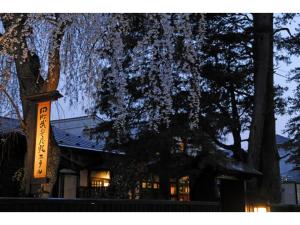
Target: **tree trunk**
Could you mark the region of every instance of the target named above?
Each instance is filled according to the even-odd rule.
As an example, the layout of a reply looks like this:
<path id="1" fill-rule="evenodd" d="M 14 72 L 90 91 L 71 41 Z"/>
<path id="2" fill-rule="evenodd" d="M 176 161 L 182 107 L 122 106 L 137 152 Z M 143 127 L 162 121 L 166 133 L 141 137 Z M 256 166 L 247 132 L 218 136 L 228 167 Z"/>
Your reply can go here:
<path id="1" fill-rule="evenodd" d="M 35 157 L 35 145 L 36 129 L 37 111 L 37 107 L 36 103 L 31 102 L 26 99 L 28 95 L 29 96 L 33 94 L 42 93 L 43 91 L 41 87 L 44 82 L 36 83 L 36 71 L 29 70 L 33 67 L 34 61 L 30 55 L 29 60 L 25 62 L 20 63 L 20 61 L 16 62 L 17 75 L 22 84 L 20 91 L 21 101 L 22 99 L 23 116 L 25 124 L 25 131 L 27 143 L 27 151 L 25 156 L 24 169 L 25 195 L 33 195 L 37 197 L 47 197 L 51 196 L 52 189 L 56 181 L 57 170 L 59 163 L 60 154 L 60 150 L 54 138 L 53 134 L 52 129 L 50 129 L 48 150 L 47 171 L 47 178 L 46 182 L 38 183 L 33 182 L 33 164 Z"/>
<path id="2" fill-rule="evenodd" d="M 234 91 L 234 85 L 233 87 L 232 83 L 228 89 L 230 95 L 230 99 L 232 111 L 232 121 L 230 127 L 232 133 L 233 139 L 233 157 L 237 160 L 242 162 L 246 162 L 247 160 L 247 155 L 243 149 L 242 150 L 241 130 L 240 116 L 239 116 L 236 98 Z"/>
<path id="3" fill-rule="evenodd" d="M 49 73 L 47 79 L 50 81 L 46 83 L 40 74 L 40 63 L 37 55 L 29 51 L 27 44 L 25 35 L 23 34 L 24 30 L 24 25 L 27 19 L 27 14 L 13 14 L 7 17 L 2 16 L 2 21 L 6 31 L 13 29 L 15 37 L 18 41 L 13 44 L 14 49 L 16 70 L 19 83 L 19 88 L 23 112 L 23 121 L 24 127 L 22 127 L 25 133 L 27 142 L 27 150 L 24 163 L 24 172 L 25 192 L 26 196 L 47 197 L 51 196 L 52 189 L 56 181 L 57 173 L 57 169 L 59 164 L 60 154 L 59 148 L 54 138 L 52 130 L 50 128 L 48 152 L 47 173 L 47 177 L 46 181 L 40 182 L 33 181 L 33 168 L 35 152 L 35 144 L 37 105 L 26 98 L 31 95 L 43 93 L 47 91 L 51 91 L 56 90 L 59 78 L 59 48 L 63 32 L 55 36 L 57 43 L 55 50 L 50 52 L 49 61 Z M 28 52 L 27 57 L 24 57 L 24 51 Z"/>
<path id="4" fill-rule="evenodd" d="M 276 142 L 274 106 L 273 65 L 273 14 L 253 14 L 254 20 L 254 87 L 255 91 L 254 96 L 254 112 L 250 132 L 249 155 L 249 162 L 257 169 L 263 173 L 263 176 L 259 178 L 252 187 L 255 194 L 254 198 L 264 201 L 268 201 L 276 203 L 280 201 L 281 196 L 279 164 L 279 160 Z"/>

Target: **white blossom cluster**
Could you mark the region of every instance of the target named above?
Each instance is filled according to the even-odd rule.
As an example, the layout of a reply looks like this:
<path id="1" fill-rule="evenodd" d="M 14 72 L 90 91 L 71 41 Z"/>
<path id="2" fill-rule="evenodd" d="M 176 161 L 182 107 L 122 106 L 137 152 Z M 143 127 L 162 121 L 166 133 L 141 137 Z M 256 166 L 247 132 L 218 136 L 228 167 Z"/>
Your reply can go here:
<path id="1" fill-rule="evenodd" d="M 15 60 L 18 55 L 21 55 L 21 63 L 25 61 L 27 59 L 28 55 L 28 50 L 24 44 L 21 41 L 22 38 L 26 38 L 30 33 L 27 26 L 26 27 L 20 26 L 21 22 L 23 18 L 23 14 L 20 14 L 20 16 L 16 17 L 12 14 L 5 14 L 4 13 L 3 18 L 11 19 L 15 22 L 10 26 L 10 28 L 3 33 L 0 38 L 0 55 L 4 55 L 6 56 L 13 57 Z M 18 53 L 21 52 L 21 54 Z"/>
<path id="2" fill-rule="evenodd" d="M 138 72 L 137 75 L 142 77 L 148 83 L 144 88 L 145 95 L 144 108 L 144 118 L 148 118 L 149 128 L 157 132 L 158 132 L 158 127 L 162 122 L 168 126 L 170 122 L 170 116 L 173 112 L 172 105 L 172 100 L 171 93 L 173 85 L 173 78 L 172 76 L 173 72 L 172 67 L 174 63 L 172 60 L 172 55 L 174 52 L 174 44 L 171 36 L 173 32 L 170 22 L 170 15 L 166 14 L 162 15 L 149 14 L 147 18 L 152 25 L 143 39 L 138 44 L 134 50 L 134 66 Z M 161 38 L 160 30 L 163 30 L 163 34 Z"/>
<path id="3" fill-rule="evenodd" d="M 196 71 L 191 68 L 191 64 L 197 64 L 202 65 L 201 59 L 199 56 L 199 51 L 203 42 L 205 29 L 204 25 L 204 21 L 201 23 L 199 23 L 198 31 L 197 31 L 195 36 L 193 36 L 191 26 L 187 26 L 183 21 L 189 21 L 189 14 L 179 14 L 178 17 L 177 24 L 178 28 L 182 33 L 185 38 L 184 42 L 186 50 L 185 59 L 187 60 L 183 62 L 182 69 L 183 74 L 189 74 L 190 76 L 189 82 L 190 86 L 189 91 L 189 110 L 190 108 L 189 114 L 190 128 L 193 129 L 198 127 L 200 107 L 201 83 L 201 71 L 197 70 Z M 204 20 L 203 14 L 201 18 L 201 20 Z"/>
<path id="4" fill-rule="evenodd" d="M 117 133 L 124 132 L 126 120 L 131 118 L 135 122 L 141 121 L 146 122 L 148 128 L 158 132 L 160 125 L 169 126 L 171 116 L 176 113 L 173 104 L 173 97 L 178 88 L 174 86 L 174 80 L 178 80 L 179 74 L 187 74 L 188 78 L 184 88 L 189 92 L 188 103 L 190 124 L 191 128 L 197 127 L 200 102 L 201 71 L 194 69 L 192 65 L 201 65 L 201 59 L 199 53 L 203 40 L 205 22 L 203 15 L 199 21 L 191 22 L 188 14 L 143 14 L 147 22 L 145 31 L 133 49 L 124 52 L 125 45 L 122 38 L 130 33 L 130 28 L 127 14 L 79 14 L 73 19 L 73 23 L 66 33 L 61 51 L 62 67 L 62 72 L 66 77 L 66 95 L 71 95 L 76 102 L 82 94 L 90 96 L 92 100 L 90 111 L 97 111 L 113 121 Z M 139 78 L 144 83 L 136 88 L 143 93 L 143 98 L 133 99 L 127 89 L 127 80 Z M 110 108 L 109 112 L 103 112 L 101 108 L 101 95 L 105 90 L 110 92 L 111 97 L 109 101 Z M 176 41 L 179 36 L 183 36 L 184 50 L 180 63 L 175 57 L 176 49 L 175 50 Z M 123 64 L 127 54 L 131 57 L 130 65 L 125 68 Z M 193 22 L 198 24 L 198 30 L 193 32 L 194 26 Z M 138 116 L 134 113 L 138 112 Z"/>
<path id="5" fill-rule="evenodd" d="M 70 20 L 70 16 L 66 14 L 59 15 L 49 14 L 1 14 L 1 24 L 0 28 L 1 32 L 0 39 L 0 53 L 1 61 L 0 68 L 1 72 L 0 75 L 1 85 L 6 98 L 0 100 L 9 100 L 11 104 L 17 112 L 19 119 L 21 119 L 19 111 L 22 111 L 20 102 L 21 100 L 19 94 L 19 82 L 21 86 L 24 80 L 35 78 L 35 75 L 42 76 L 44 80 L 48 78 L 49 69 L 54 68 L 60 68 L 57 62 L 48 63 L 49 59 L 49 50 L 55 52 L 55 50 L 59 51 L 61 45 L 58 43 L 59 37 L 54 35 L 61 35 L 62 37 L 64 31 L 60 29 L 65 22 Z M 28 63 L 30 53 L 32 55 L 37 54 L 39 61 L 39 65 L 27 64 L 34 74 L 29 74 L 21 75 L 16 73 L 15 61 L 20 65 Z M 37 88 L 39 79 L 38 77 L 36 80 L 36 84 L 33 84 L 32 89 Z M 57 77 L 51 79 L 55 81 L 55 82 L 59 80 L 59 72 Z M 6 107 L 2 104 L 1 104 L 1 110 Z M 6 30 L 4 27 L 5 23 L 6 23 Z M 7 74 L 11 75 L 8 78 Z M 35 69 L 32 68 L 34 65 Z"/>
<path id="6" fill-rule="evenodd" d="M 179 74 L 187 74 L 188 80 L 188 84 L 184 87 L 189 93 L 189 112 L 190 126 L 192 129 L 197 127 L 200 108 L 200 95 L 201 71 L 195 71 L 190 64 L 197 64 L 201 65 L 201 59 L 198 54 L 203 41 L 204 27 L 204 19 L 202 16 L 202 21 L 198 21 L 199 25 L 197 32 L 192 33 L 192 25 L 190 21 L 189 14 L 148 14 L 148 19 L 152 25 L 145 36 L 134 50 L 134 65 L 137 71 L 137 76 L 142 76 L 149 83 L 144 88 L 145 95 L 144 106 L 145 113 L 144 118 L 148 120 L 150 129 L 157 131 L 160 124 L 164 124 L 168 127 L 170 120 L 170 116 L 175 113 L 172 98 L 177 87 L 174 87 L 174 80 L 178 80 Z M 174 56 L 176 52 L 175 46 L 175 42 L 179 36 L 182 36 L 185 50 L 183 56 L 181 56 L 183 60 L 179 62 Z"/>
<path id="7" fill-rule="evenodd" d="M 143 32 L 131 33 L 130 14 L 29 14 L 27 19 L 25 28 L 22 32 L 28 46 L 24 46 L 24 61 L 28 52 L 37 54 L 41 64 L 40 74 L 45 80 L 53 64 L 49 63 L 52 54 L 59 50 L 60 56 L 59 60 L 61 77 L 64 81 L 65 95 L 70 96 L 71 105 L 88 96 L 91 100 L 90 111 L 105 115 L 114 122 L 114 127 L 118 134 L 125 132 L 126 121 L 130 119 L 135 122 L 141 121 L 146 122 L 149 129 L 159 132 L 159 125 L 169 126 L 171 117 L 179 111 L 174 108 L 174 96 L 180 89 L 188 92 L 187 107 L 191 129 L 197 127 L 200 107 L 201 79 L 201 73 L 199 69 L 201 64 L 200 51 L 205 31 L 205 18 L 200 14 L 198 21 L 193 21 L 190 14 L 143 14 L 144 23 Z M 10 31 L 5 31 L 4 36 L 0 37 L 1 45 L 5 47 L 0 49 L 2 55 L 8 54 L 13 56 L 14 43 L 19 41 L 14 30 L 19 25 L 17 21 Z M 128 88 L 128 82 L 137 79 L 141 82 L 135 89 L 143 93 L 141 98 L 133 98 Z M 127 35 L 139 35 L 138 41 L 132 49 L 127 49 L 123 38 Z M 107 91 L 110 96 L 108 103 L 111 110 L 103 112 L 101 108 L 101 94 Z M 182 38 L 183 50 L 178 58 L 177 41 Z M 62 34 L 64 39 L 56 40 L 55 36 Z M 60 30 L 64 23 L 68 23 L 65 30 Z M 175 82 L 181 81 L 180 86 L 175 86 Z M 130 58 L 126 67 L 123 63 Z"/>

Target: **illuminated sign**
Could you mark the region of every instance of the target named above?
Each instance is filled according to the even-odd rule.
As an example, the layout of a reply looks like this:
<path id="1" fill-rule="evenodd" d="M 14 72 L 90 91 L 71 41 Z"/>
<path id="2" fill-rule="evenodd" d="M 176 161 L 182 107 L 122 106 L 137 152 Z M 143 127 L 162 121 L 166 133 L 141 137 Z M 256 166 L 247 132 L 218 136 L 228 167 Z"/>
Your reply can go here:
<path id="1" fill-rule="evenodd" d="M 46 178 L 47 166 L 48 147 L 49 137 L 50 119 L 51 101 L 46 101 L 48 102 L 40 102 L 38 103 L 37 112 L 37 118 L 36 137 L 35 150 L 34 171 L 34 178 Z"/>

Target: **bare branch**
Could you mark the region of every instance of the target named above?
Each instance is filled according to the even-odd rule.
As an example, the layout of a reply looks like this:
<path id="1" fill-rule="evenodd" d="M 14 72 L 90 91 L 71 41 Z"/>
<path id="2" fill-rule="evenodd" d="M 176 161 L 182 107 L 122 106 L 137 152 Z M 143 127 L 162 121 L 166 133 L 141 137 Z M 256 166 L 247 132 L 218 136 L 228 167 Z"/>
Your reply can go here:
<path id="1" fill-rule="evenodd" d="M 65 28 L 71 23 L 69 20 L 65 20 L 60 23 L 54 31 L 52 35 L 52 49 L 50 49 L 49 54 L 49 69 L 48 71 L 46 87 L 45 86 L 44 91 L 49 91 L 56 90 L 59 82 L 60 74 L 60 53 L 59 53 L 62 40 L 64 33 Z"/>
<path id="2" fill-rule="evenodd" d="M 290 155 L 290 153 L 288 153 L 284 155 L 280 157 L 279 156 L 279 160 L 283 159 Z"/>
<path id="3" fill-rule="evenodd" d="M 227 145 L 223 143 L 216 139 L 213 141 L 220 147 L 224 148 L 224 149 L 233 151 L 233 149 L 231 149 L 235 146 L 233 145 Z"/>
<path id="4" fill-rule="evenodd" d="M 19 120 L 21 124 L 21 128 L 24 130 L 26 126 L 25 127 L 25 123 L 24 120 L 23 120 L 17 105 L 15 103 L 13 99 L 4 87 L 0 86 L 0 91 L 2 91 L 8 99 L 9 101 L 13 107 Z"/>
<path id="5" fill-rule="evenodd" d="M 244 17 L 244 19 L 250 22 L 253 22 L 253 19 L 249 19 L 251 18 L 246 14 L 244 14 L 245 19 Z"/>
<path id="6" fill-rule="evenodd" d="M 290 37 L 294 37 L 293 36 L 290 31 L 290 29 L 285 27 L 286 28 L 282 28 L 276 29 L 274 30 L 273 34 L 275 34 L 282 31 L 286 31 L 290 36 Z"/>

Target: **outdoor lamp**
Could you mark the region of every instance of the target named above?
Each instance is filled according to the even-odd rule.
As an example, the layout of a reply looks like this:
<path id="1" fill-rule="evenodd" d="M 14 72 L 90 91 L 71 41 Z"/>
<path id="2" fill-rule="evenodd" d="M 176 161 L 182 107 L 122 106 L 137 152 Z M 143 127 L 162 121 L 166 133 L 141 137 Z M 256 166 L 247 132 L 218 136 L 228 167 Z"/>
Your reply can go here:
<path id="1" fill-rule="evenodd" d="M 258 213 L 262 212 L 265 213 L 266 212 L 270 212 L 269 207 L 266 205 L 256 205 L 255 207 L 254 205 L 253 212 L 260 212 Z"/>
<path id="2" fill-rule="evenodd" d="M 251 203 L 247 204 L 246 209 L 245 211 L 248 212 L 254 212 L 263 213 L 270 212 L 270 207 L 268 203 L 264 203 L 260 202 L 261 203 Z"/>

